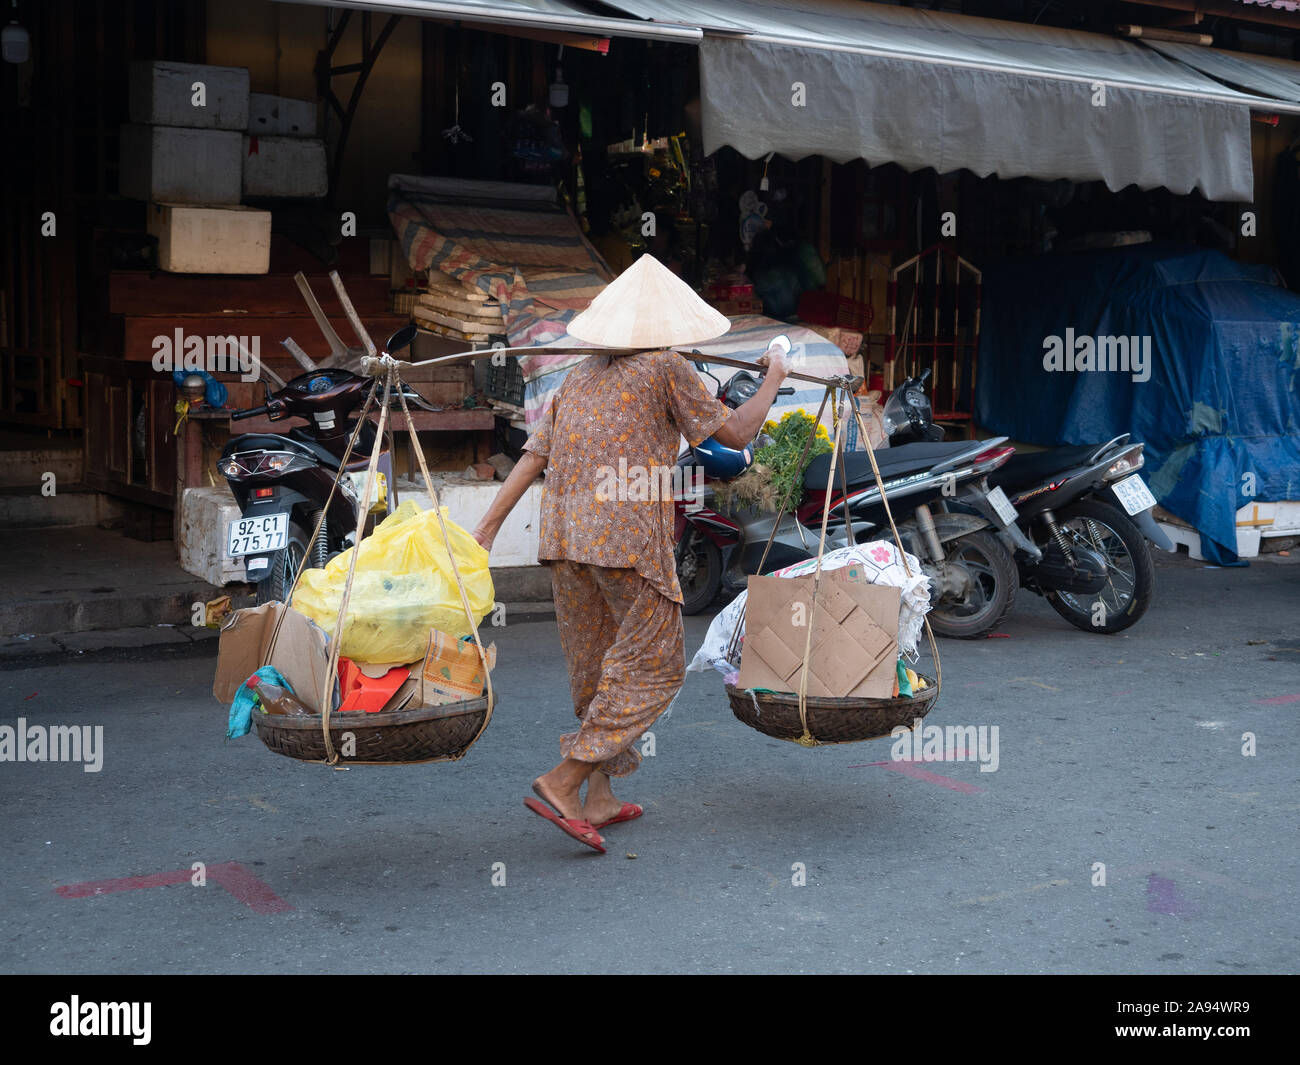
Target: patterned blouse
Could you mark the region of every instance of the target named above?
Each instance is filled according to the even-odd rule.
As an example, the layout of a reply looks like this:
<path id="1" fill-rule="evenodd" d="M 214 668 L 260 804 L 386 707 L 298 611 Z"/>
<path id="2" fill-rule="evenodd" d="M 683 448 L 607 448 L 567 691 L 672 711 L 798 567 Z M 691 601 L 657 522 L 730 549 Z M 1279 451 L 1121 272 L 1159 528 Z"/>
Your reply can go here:
<path id="1" fill-rule="evenodd" d="M 539 561 L 561 559 L 607 567 L 635 569 L 671 601 L 683 602 L 674 560 L 674 489 L 688 488 L 674 471 L 681 436 L 694 445 L 714 434 L 728 419 L 730 411 L 708 392 L 690 362 L 670 350 L 623 356 L 593 355 L 569 371 L 549 411 L 523 448 L 549 460 L 542 495 Z"/>

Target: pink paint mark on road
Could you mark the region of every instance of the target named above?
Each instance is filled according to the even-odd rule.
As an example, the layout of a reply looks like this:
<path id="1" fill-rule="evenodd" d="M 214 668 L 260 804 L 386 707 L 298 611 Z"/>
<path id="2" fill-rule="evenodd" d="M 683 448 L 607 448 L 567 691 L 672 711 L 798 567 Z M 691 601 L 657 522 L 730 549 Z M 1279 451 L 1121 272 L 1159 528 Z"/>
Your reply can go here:
<path id="1" fill-rule="evenodd" d="M 1300 694 L 1290 694 L 1255 700 L 1257 704 L 1271 705 L 1281 705 L 1300 702 Z"/>
<path id="2" fill-rule="evenodd" d="M 78 898 L 95 896 L 123 891 L 172 885 L 189 882 L 193 874 L 190 870 L 178 870 L 178 871 L 65 885 L 56 888 L 56 893 L 65 898 Z"/>
<path id="3" fill-rule="evenodd" d="M 271 914 L 291 911 L 293 906 L 278 896 L 262 881 L 240 864 L 231 862 L 209 868 L 209 876 L 213 878 L 235 898 L 249 906 L 256 914 Z"/>
<path id="4" fill-rule="evenodd" d="M 927 781 L 964 794 L 980 793 L 985 789 L 922 769 L 909 762 L 896 762 L 887 764 L 886 768 L 913 778 Z"/>
<path id="5" fill-rule="evenodd" d="M 883 767 L 913 778 L 930 782 L 964 794 L 982 793 L 982 788 L 919 768 L 917 763 L 905 760 L 852 765 L 848 768 L 873 767 Z"/>
<path id="6" fill-rule="evenodd" d="M 286 912 L 293 909 L 292 905 L 279 897 L 263 882 L 238 863 L 231 862 L 208 866 L 206 872 L 208 877 L 256 913 L 267 914 Z M 63 885 L 56 888 L 56 893 L 63 898 L 84 898 L 125 891 L 190 883 L 193 875 L 191 868 L 168 872 Z"/>
<path id="7" fill-rule="evenodd" d="M 1152 872 L 1148 877 L 1147 886 L 1147 909 L 1153 913 L 1177 916 L 1189 916 L 1191 912 L 1180 897 L 1173 881 Z"/>

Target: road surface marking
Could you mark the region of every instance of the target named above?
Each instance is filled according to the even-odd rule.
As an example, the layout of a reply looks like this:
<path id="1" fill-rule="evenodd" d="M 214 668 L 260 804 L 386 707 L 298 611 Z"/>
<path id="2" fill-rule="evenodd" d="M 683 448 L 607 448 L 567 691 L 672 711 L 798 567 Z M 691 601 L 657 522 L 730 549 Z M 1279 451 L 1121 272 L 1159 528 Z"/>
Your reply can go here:
<path id="1" fill-rule="evenodd" d="M 207 866 L 205 875 L 258 914 L 282 913 L 293 909 L 292 905 L 279 897 L 263 882 L 238 863 L 231 862 Z M 190 883 L 194 874 L 191 868 L 173 871 L 65 885 L 56 888 L 56 893 L 64 898 L 85 898 L 124 891 Z"/>

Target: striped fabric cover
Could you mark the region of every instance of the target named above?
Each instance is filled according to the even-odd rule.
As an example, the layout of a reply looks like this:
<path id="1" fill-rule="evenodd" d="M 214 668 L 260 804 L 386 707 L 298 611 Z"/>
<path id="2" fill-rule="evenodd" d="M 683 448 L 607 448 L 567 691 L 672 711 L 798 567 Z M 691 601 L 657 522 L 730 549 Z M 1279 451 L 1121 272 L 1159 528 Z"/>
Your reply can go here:
<path id="1" fill-rule="evenodd" d="M 535 203 L 525 206 L 457 202 L 417 187 L 395 183 L 390 190 L 388 214 L 412 270 L 438 270 L 499 299 L 505 311 L 505 331 L 511 346 L 581 346 L 581 342 L 567 334 L 566 325 L 614 276 L 595 248 L 587 241 L 571 214 L 555 205 Z M 783 332 L 792 340 L 800 371 L 825 377 L 849 372 L 841 349 L 811 330 L 758 315 L 733 317 L 731 330 L 720 339 L 697 346 L 705 362 L 710 353 L 751 362 L 762 356 L 773 336 Z M 530 434 L 544 415 L 569 370 L 585 355 L 521 355 L 518 361 L 525 380 L 526 425 Z M 815 415 L 824 391 L 813 385 L 790 381 L 798 390 L 794 396 L 780 398 L 774 408 L 774 418 L 795 407 Z M 735 370 L 719 367 L 713 373 L 724 382 Z M 857 433 L 850 424 L 850 448 Z M 829 409 L 822 420 L 830 426 Z"/>
<path id="2" fill-rule="evenodd" d="M 505 331 L 512 347 L 546 345 L 566 337 L 564 325 L 615 277 L 569 213 L 556 205 L 538 202 L 517 205 L 457 203 L 442 195 L 394 179 L 386 209 L 410 267 L 417 272 L 437 270 L 496 298 L 505 310 Z M 575 364 L 582 356 L 524 356 L 518 360 L 526 381 Z M 529 403 L 529 424 L 534 424 L 541 411 L 534 411 Z"/>

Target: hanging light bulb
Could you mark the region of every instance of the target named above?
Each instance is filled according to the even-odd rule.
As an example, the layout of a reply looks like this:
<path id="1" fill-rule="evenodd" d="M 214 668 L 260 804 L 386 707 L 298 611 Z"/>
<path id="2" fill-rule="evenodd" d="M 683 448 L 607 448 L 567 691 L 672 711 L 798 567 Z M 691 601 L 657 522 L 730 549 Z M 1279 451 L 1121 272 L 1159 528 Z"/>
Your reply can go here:
<path id="1" fill-rule="evenodd" d="M 569 86 L 563 81 L 562 68 L 558 65 L 563 53 L 563 44 L 560 44 L 557 57 L 556 79 L 549 87 L 549 102 L 551 107 L 560 108 L 567 106 L 569 99 Z"/>
<path id="2" fill-rule="evenodd" d="M 17 0 L 11 0 L 14 11 L 14 18 L 0 32 L 0 53 L 6 63 L 20 64 L 26 62 L 30 57 L 30 37 L 28 31 L 17 21 Z"/>

